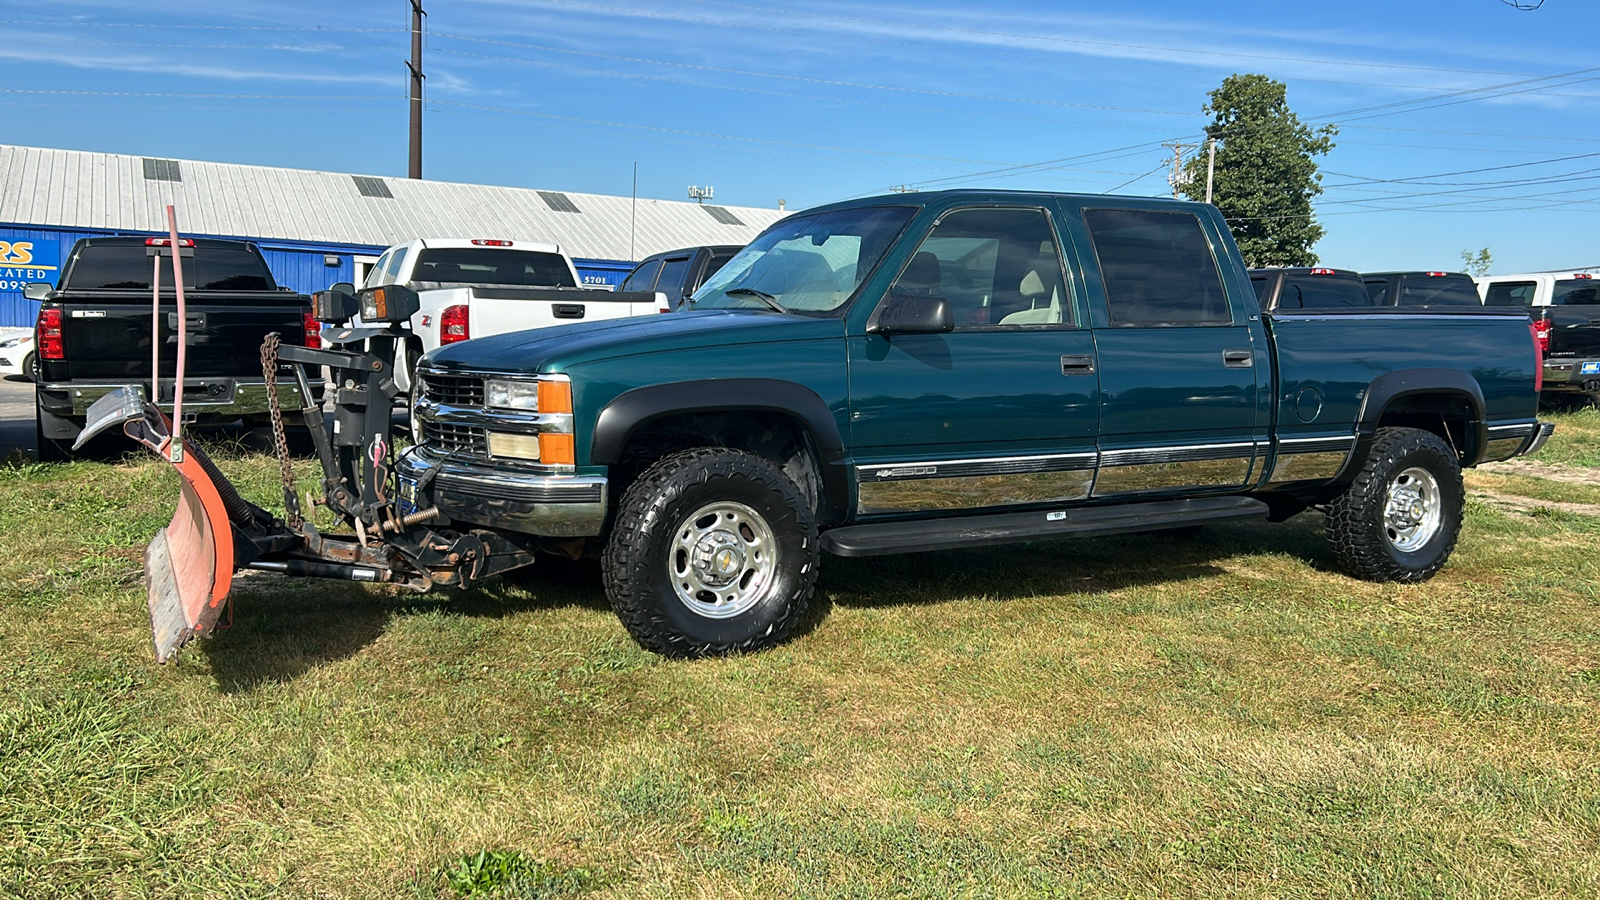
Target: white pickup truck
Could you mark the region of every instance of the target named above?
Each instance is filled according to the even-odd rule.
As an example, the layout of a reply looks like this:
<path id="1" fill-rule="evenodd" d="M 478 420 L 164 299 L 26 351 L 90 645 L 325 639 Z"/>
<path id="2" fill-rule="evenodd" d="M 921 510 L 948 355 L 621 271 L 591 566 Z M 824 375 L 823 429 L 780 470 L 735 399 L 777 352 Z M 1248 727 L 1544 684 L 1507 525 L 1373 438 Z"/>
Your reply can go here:
<path id="1" fill-rule="evenodd" d="M 446 344 L 515 331 L 594 320 L 663 313 L 670 310 L 665 294 L 650 291 L 614 292 L 581 288 L 573 262 L 558 245 L 507 239 L 421 238 L 391 247 L 375 263 L 362 287 L 399 283 L 417 291 L 422 307 L 410 320 L 412 337 L 397 361 L 396 383 L 408 392 L 416 362 L 424 354 Z"/>

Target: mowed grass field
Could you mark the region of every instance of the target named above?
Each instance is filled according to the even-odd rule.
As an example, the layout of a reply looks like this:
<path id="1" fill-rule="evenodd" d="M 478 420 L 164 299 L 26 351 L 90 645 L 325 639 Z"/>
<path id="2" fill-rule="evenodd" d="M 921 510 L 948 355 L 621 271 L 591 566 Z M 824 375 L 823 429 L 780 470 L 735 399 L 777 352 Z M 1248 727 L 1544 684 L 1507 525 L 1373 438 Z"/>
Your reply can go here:
<path id="1" fill-rule="evenodd" d="M 150 659 L 140 553 L 176 503 L 175 479 L 153 460 L 42 466 L 13 458 L 0 473 L 0 896 L 111 897 L 1574 897 L 1600 897 L 1600 620 L 1599 503 L 1600 411 L 1563 414 L 1539 472 L 1470 473 L 1466 526 L 1453 562 L 1432 582 L 1414 586 L 1364 584 L 1336 572 L 1314 512 L 1287 523 L 872 560 L 825 559 L 816 626 L 789 645 L 760 655 L 686 663 L 638 650 L 609 611 L 594 572 L 577 568 L 458 594 L 410 595 L 340 583 L 244 578 L 233 628 L 160 668 Z M 258 503 L 277 506 L 275 465 L 265 457 L 233 454 L 219 461 Z"/>

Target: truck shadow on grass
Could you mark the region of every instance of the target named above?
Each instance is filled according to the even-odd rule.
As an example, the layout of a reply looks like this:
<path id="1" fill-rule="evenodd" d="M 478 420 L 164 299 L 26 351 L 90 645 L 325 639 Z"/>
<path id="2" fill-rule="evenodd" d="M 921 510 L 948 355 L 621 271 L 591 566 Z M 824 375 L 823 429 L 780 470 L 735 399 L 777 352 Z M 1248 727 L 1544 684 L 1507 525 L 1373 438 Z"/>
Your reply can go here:
<path id="1" fill-rule="evenodd" d="M 857 559 L 825 558 L 813 609 L 794 637 L 799 638 L 825 620 L 833 607 L 872 608 L 911 604 L 925 606 L 978 598 L 1001 602 L 1076 593 L 1097 593 L 1225 575 L 1221 562 L 1249 553 L 1271 553 L 1297 558 L 1316 570 L 1332 570 L 1335 563 L 1323 540 L 1321 517 L 1312 513 L 1278 525 L 1222 525 L 1190 530 Z M 321 666 L 354 656 L 378 639 L 396 618 L 430 614 L 497 619 L 543 609 L 581 608 L 610 614 L 596 562 L 548 559 L 524 574 L 492 581 L 469 591 L 379 596 L 363 586 L 340 582 L 285 581 L 269 576 L 246 576 L 237 587 L 235 626 L 200 644 L 221 692 L 246 693 L 262 685 L 287 682 Z"/>

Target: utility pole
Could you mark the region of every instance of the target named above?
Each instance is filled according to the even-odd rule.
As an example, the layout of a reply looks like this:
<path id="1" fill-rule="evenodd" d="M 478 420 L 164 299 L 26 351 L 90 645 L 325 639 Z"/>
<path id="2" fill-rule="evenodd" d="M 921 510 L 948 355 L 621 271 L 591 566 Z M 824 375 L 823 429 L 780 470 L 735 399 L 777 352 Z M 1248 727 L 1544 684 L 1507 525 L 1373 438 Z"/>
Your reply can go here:
<path id="1" fill-rule="evenodd" d="M 1215 166 L 1216 150 L 1216 140 L 1211 138 L 1208 142 L 1209 153 L 1205 200 L 1206 203 L 1212 203 Z"/>
<path id="2" fill-rule="evenodd" d="M 1172 149 L 1174 154 L 1172 162 L 1172 169 L 1167 178 L 1171 186 L 1173 199 L 1179 199 L 1179 189 L 1181 185 L 1188 183 L 1189 179 L 1188 173 L 1184 171 L 1182 164 L 1183 158 L 1182 154 L 1185 149 L 1194 149 L 1190 146 L 1179 143 L 1166 144 L 1162 146 Z"/>
<path id="3" fill-rule="evenodd" d="M 410 74 L 409 104 L 410 108 L 409 131 L 409 162 L 408 177 L 412 179 L 422 179 L 422 92 L 424 75 L 422 69 L 422 24 L 425 13 L 422 7 L 422 0 L 410 0 L 412 11 L 411 38 L 411 58 L 407 64 Z"/>

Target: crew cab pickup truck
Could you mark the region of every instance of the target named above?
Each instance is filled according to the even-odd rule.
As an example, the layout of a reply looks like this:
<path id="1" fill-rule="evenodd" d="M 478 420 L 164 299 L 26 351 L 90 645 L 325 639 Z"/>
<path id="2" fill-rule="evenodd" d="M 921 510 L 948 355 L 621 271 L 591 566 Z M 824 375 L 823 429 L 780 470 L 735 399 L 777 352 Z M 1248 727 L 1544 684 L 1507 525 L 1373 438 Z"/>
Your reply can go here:
<path id="1" fill-rule="evenodd" d="M 1372 306 L 1396 306 L 1406 308 L 1454 308 L 1481 305 L 1475 284 L 1468 274 L 1437 271 L 1408 271 L 1404 272 L 1369 272 L 1362 275 Z"/>
<path id="2" fill-rule="evenodd" d="M 687 298 L 724 265 L 741 249 L 741 245 L 716 245 L 678 249 L 655 254 L 642 260 L 619 286 L 622 291 L 655 291 L 664 295 L 669 306 L 674 309 L 679 308 Z"/>
<path id="3" fill-rule="evenodd" d="M 1263 311 L 1283 310 L 1368 307 L 1372 304 L 1360 274 L 1353 271 L 1321 267 L 1288 267 L 1284 268 L 1253 268 L 1249 270 L 1251 283 Z"/>
<path id="4" fill-rule="evenodd" d="M 1487 276 L 1476 280 L 1485 306 L 1527 309 L 1534 323 L 1537 336 L 1544 354 L 1543 388 L 1547 401 L 1587 399 L 1600 401 L 1600 281 L 1590 274 L 1531 273 L 1516 275 Z"/>
<path id="5" fill-rule="evenodd" d="M 80 239 L 71 250 L 58 285 L 28 284 L 24 295 L 41 302 L 35 339 L 37 452 L 41 460 L 62 460 L 83 428 L 88 407 L 99 398 L 130 382 L 150 389 L 152 351 L 152 255 L 165 246 L 166 238 L 115 237 Z M 277 331 L 284 343 L 319 345 L 319 327 L 311 320 L 309 298 L 278 286 L 258 248 L 248 242 L 180 238 L 186 293 L 187 366 L 185 376 L 185 418 L 197 424 L 266 425 L 270 411 L 259 349 L 266 334 Z M 162 384 L 158 403 L 170 409 L 176 360 L 178 324 L 170 258 L 163 260 L 162 315 L 158 325 Z M 301 403 L 294 379 L 287 377 L 277 385 L 283 409 L 298 409 Z"/>
<path id="6" fill-rule="evenodd" d="M 785 640 L 804 619 L 823 552 L 846 556 L 921 552 L 1252 519 L 1282 520 L 1310 506 L 1324 509 L 1333 552 L 1351 574 L 1375 580 L 1422 581 L 1440 570 L 1456 543 L 1463 507 L 1462 467 L 1534 451 L 1552 430 L 1536 419 L 1538 355 L 1522 310 L 1315 309 L 1262 312 L 1226 223 L 1212 205 L 1120 197 L 956 190 L 853 200 L 793 215 L 768 228 L 695 293 L 689 311 L 531 331 L 444 347 L 423 357 L 413 410 L 420 440 L 397 461 L 401 502 L 454 527 L 531 534 L 550 552 L 599 555 L 608 600 L 637 641 L 658 653 L 693 656 L 755 649 Z"/>
<path id="7" fill-rule="evenodd" d="M 363 288 L 397 283 L 417 291 L 422 309 L 410 319 L 412 336 L 397 362 L 396 383 L 404 391 L 410 391 L 415 361 L 425 352 L 447 344 L 520 330 L 589 320 L 658 314 L 670 308 L 653 290 L 612 292 L 582 288 L 572 261 L 557 244 L 497 239 L 451 239 L 429 238 L 415 240 L 386 249 L 371 269 Z"/>

